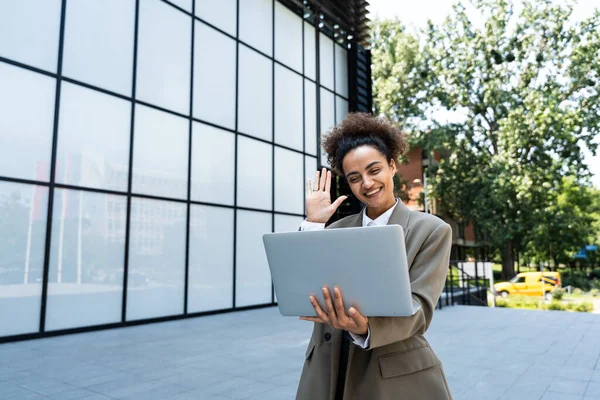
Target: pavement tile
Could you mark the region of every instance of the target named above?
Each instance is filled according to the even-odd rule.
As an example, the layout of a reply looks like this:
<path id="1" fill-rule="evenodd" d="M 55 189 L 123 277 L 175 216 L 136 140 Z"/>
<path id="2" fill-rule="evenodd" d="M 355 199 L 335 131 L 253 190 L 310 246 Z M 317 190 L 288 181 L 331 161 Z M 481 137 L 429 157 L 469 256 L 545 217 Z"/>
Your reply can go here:
<path id="1" fill-rule="evenodd" d="M 296 319 L 281 317 L 276 308 L 262 309 L 73 335 L 0 345 L 0 400 L 233 400 L 246 399 L 277 400 L 294 399 L 312 326 Z M 458 400 L 573 400 L 600 400 L 600 350 L 596 345 L 600 332 L 600 316 L 581 316 L 571 313 L 456 306 L 437 311 L 427 337 L 443 364 L 454 397 Z"/>
<path id="2" fill-rule="evenodd" d="M 560 379 L 556 378 L 551 384 L 548 389 L 549 392 L 556 392 L 568 394 L 572 394 L 584 396 L 589 382 L 585 381 L 564 379 L 560 378 Z"/>
<path id="3" fill-rule="evenodd" d="M 590 382 L 585 393 L 585 396 L 598 397 L 600 397 L 600 383 L 596 382 Z"/>
<path id="4" fill-rule="evenodd" d="M 547 391 L 540 400 L 584 400 L 584 397 L 579 395 L 560 393 L 562 392 L 553 392 Z"/>

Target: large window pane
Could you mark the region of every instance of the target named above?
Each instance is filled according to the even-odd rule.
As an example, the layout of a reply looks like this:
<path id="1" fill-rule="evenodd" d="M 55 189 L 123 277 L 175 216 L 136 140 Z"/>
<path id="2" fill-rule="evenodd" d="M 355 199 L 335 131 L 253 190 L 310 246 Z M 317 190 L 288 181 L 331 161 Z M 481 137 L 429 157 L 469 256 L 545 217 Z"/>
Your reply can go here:
<path id="1" fill-rule="evenodd" d="M 335 100 L 336 104 L 336 113 L 335 117 L 336 121 L 336 125 L 339 124 L 345 119 L 349 112 L 348 105 L 348 101 L 338 96 L 337 95 Z"/>
<path id="2" fill-rule="evenodd" d="M 57 64 L 61 6 L 61 0 L 25 0 L 11 1 L 0 1 L 0 56 L 56 73 Z"/>
<path id="3" fill-rule="evenodd" d="M 320 41 L 319 46 L 319 56 L 320 78 L 320 83 L 324 86 L 331 90 L 334 90 L 334 42 L 328 37 L 322 33 L 319 33 L 319 37 Z"/>
<path id="4" fill-rule="evenodd" d="M 131 209 L 128 279 L 127 314 L 127 320 L 133 320 L 182 314 L 184 302 L 184 288 L 186 237 L 186 205 L 181 203 L 146 199 L 133 198 Z"/>
<path id="5" fill-rule="evenodd" d="M 305 115 L 305 151 L 310 154 L 317 155 L 317 99 L 316 84 L 310 81 L 305 79 L 304 83 L 305 87 L 304 109 Z"/>
<path id="6" fill-rule="evenodd" d="M 194 52 L 194 102 L 193 111 L 194 117 L 231 129 L 235 129 L 236 64 L 236 44 L 234 40 L 200 22 L 196 22 Z"/>
<path id="7" fill-rule="evenodd" d="M 275 214 L 275 232 L 294 232 L 298 231 L 298 230 L 301 225 L 304 218 L 299 216 L 295 216 L 283 215 Z"/>
<path id="8" fill-rule="evenodd" d="M 96 188 L 126 191 L 128 182 L 131 103 L 106 94 L 64 82 L 61 89 L 61 107 L 59 129 L 56 182 Z"/>
<path id="9" fill-rule="evenodd" d="M 233 133 L 215 128 L 207 125 L 193 122 L 192 151 L 192 179 L 191 200 L 229 205 L 234 205 L 235 143 L 235 137 Z"/>
<path id="10" fill-rule="evenodd" d="M 301 73 L 302 73 L 302 19 L 288 8 L 278 2 L 275 2 L 275 58 L 279 61 Z"/>
<path id="11" fill-rule="evenodd" d="M 321 88 L 320 91 L 320 133 L 321 137 L 328 133 L 335 125 L 335 113 L 334 94 L 325 89 Z M 321 166 L 329 166 L 326 162 L 326 156 L 324 152 L 322 152 L 321 159 Z"/>
<path id="12" fill-rule="evenodd" d="M 192 1 L 194 0 L 169 0 L 170 2 L 186 11 L 191 13 L 192 11 Z"/>
<path id="13" fill-rule="evenodd" d="M 303 214 L 303 193 L 305 187 L 303 179 L 303 158 L 302 154 L 275 147 L 275 211 Z"/>
<path id="14" fill-rule="evenodd" d="M 240 39 L 249 45 L 270 56 L 272 55 L 272 49 L 273 9 L 273 0 L 243 0 L 239 2 L 239 16 L 240 20 L 239 25 L 239 35 Z"/>
<path id="15" fill-rule="evenodd" d="M 45 187 L 6 182 L 0 182 L 0 337 L 19 334 L 38 332 L 39 328 L 43 271 L 46 232 L 48 191 Z"/>
<path id="16" fill-rule="evenodd" d="M 189 114 L 191 38 L 191 17 L 159 0 L 147 0 L 140 2 L 139 21 L 137 77 L 137 91 L 136 98 L 183 114 Z"/>
<path id="17" fill-rule="evenodd" d="M 0 175 L 19 178 L 49 181 L 49 176 L 53 128 L 56 80 L 51 78 L 0 62 L 0 144 Z"/>
<path id="18" fill-rule="evenodd" d="M 316 80 L 316 31 L 315 27 L 310 24 L 305 22 L 304 25 L 304 72 L 307 77 L 313 80 Z"/>
<path id="19" fill-rule="evenodd" d="M 135 0 L 96 0 L 92 1 L 71 1 L 67 3 L 63 63 L 63 75 L 125 95 L 130 96 L 132 87 L 133 43 L 134 39 L 135 5 Z"/>
<path id="20" fill-rule="evenodd" d="M 53 221 L 46 318 L 46 330 L 54 330 L 119 322 L 121 318 L 125 240 L 126 204 L 127 200 L 125 196 L 120 196 L 62 189 L 58 189 L 54 191 Z"/>
<path id="21" fill-rule="evenodd" d="M 233 307 L 233 243 L 234 213 L 233 209 L 205 206 L 192 205 L 190 215 L 189 277 L 188 300 L 188 313 L 229 308 Z"/>
<path id="22" fill-rule="evenodd" d="M 271 279 L 262 238 L 263 234 L 272 232 L 272 214 L 266 213 L 238 210 L 237 215 L 236 246 L 236 307 L 271 303 Z"/>
<path id="23" fill-rule="evenodd" d="M 133 164 L 133 192 L 137 193 L 176 198 L 187 199 L 188 171 L 188 140 L 189 120 L 143 106 L 138 105 L 136 109 Z"/>
<path id="24" fill-rule="evenodd" d="M 347 50 L 341 46 L 336 44 L 335 47 L 335 91 L 342 96 L 348 98 L 348 61 Z"/>
<path id="25" fill-rule="evenodd" d="M 237 158 L 237 205 L 243 207 L 271 210 L 272 206 L 272 146 L 259 141 L 240 136 L 238 137 Z"/>
<path id="26" fill-rule="evenodd" d="M 238 131 L 267 140 L 272 140 L 272 61 L 256 52 L 244 46 L 240 46 L 239 51 L 239 89 L 238 98 L 239 102 L 238 109 Z"/>
<path id="27" fill-rule="evenodd" d="M 237 0 L 220 0 L 216 2 L 213 0 L 196 0 L 196 7 L 195 11 L 197 16 L 211 24 L 233 36 L 236 36 L 237 14 Z"/>
<path id="28" fill-rule="evenodd" d="M 284 146 L 303 151 L 303 145 L 302 97 L 302 77 L 295 73 L 277 64 L 275 67 L 275 142 Z"/>

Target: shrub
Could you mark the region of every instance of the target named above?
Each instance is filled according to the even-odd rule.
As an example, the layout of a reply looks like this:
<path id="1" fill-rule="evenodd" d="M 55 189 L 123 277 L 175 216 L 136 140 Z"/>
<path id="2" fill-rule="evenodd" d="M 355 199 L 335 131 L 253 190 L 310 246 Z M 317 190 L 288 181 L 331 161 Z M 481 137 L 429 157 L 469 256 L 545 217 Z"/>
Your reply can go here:
<path id="1" fill-rule="evenodd" d="M 553 300 L 547 305 L 547 309 L 550 310 L 556 310 L 563 311 L 567 309 L 567 307 L 560 302 L 555 300 Z"/>
<path id="2" fill-rule="evenodd" d="M 589 302 L 585 301 L 578 304 L 577 305 L 574 309 L 575 311 L 580 312 L 589 312 L 593 311 L 593 304 Z"/>
<path id="3" fill-rule="evenodd" d="M 582 289 L 578 288 L 575 288 L 572 293 L 575 296 L 581 296 L 583 293 Z"/>
<path id="4" fill-rule="evenodd" d="M 561 300 L 564 296 L 564 291 L 562 290 L 556 290 L 552 292 L 552 296 L 553 300 Z"/>
<path id="5" fill-rule="evenodd" d="M 595 288 L 591 290 L 590 293 L 592 296 L 596 297 L 600 296 L 600 289 Z"/>
<path id="6" fill-rule="evenodd" d="M 600 280 L 592 280 L 594 281 L 590 281 L 591 290 L 594 291 L 600 291 Z"/>
<path id="7" fill-rule="evenodd" d="M 509 303 L 508 300 L 500 298 L 497 298 L 496 301 L 496 307 L 508 308 L 509 307 Z"/>
<path id="8" fill-rule="evenodd" d="M 599 279 L 600 281 L 600 269 L 595 269 L 591 271 L 589 275 L 589 279 Z"/>
<path id="9" fill-rule="evenodd" d="M 562 286 L 565 287 L 570 286 L 581 289 L 586 291 L 590 291 L 590 281 L 587 276 L 583 272 L 579 271 L 570 271 L 564 275 L 562 281 Z"/>
<path id="10" fill-rule="evenodd" d="M 539 299 L 535 297 L 521 296 L 511 296 L 509 299 L 510 304 L 509 307 L 514 308 L 537 309 L 539 305 Z"/>

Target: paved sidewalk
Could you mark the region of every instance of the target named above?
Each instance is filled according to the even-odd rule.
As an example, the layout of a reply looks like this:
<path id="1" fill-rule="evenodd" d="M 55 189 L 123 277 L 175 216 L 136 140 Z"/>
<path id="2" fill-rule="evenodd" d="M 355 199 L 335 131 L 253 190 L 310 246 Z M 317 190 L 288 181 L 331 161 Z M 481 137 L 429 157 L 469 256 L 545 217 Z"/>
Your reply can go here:
<path id="1" fill-rule="evenodd" d="M 293 399 L 311 329 L 310 324 L 296 319 L 280 317 L 276 307 L 186 320 L 0 345 L 0 400 L 109 400 L 118 399 L 141 400 L 165 399 L 184 400 L 250 399 L 272 400 Z M 551 311 L 534 311 L 455 306 L 438 311 L 427 337 L 444 364 L 455 399 L 579 400 L 600 398 L 600 315 Z"/>

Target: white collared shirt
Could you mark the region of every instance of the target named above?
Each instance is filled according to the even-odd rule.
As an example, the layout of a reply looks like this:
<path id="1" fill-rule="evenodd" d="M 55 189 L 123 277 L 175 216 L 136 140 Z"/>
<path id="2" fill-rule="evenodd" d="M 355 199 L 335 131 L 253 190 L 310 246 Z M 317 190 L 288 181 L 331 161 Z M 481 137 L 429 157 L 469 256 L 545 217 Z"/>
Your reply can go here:
<path id="1" fill-rule="evenodd" d="M 368 217 L 365 209 L 363 213 L 362 224 L 363 227 L 376 226 L 383 226 L 387 225 L 392 214 L 398 203 L 398 199 L 396 199 L 396 203 L 389 209 L 375 219 L 374 220 Z M 355 344 L 365 349 L 369 347 L 370 343 L 370 328 L 368 328 L 368 332 L 366 336 L 362 335 L 356 335 L 350 332 L 348 332 L 353 339 Z M 324 229 L 325 227 L 325 223 L 315 223 L 304 220 L 301 225 L 301 231 L 308 231 Z"/>

